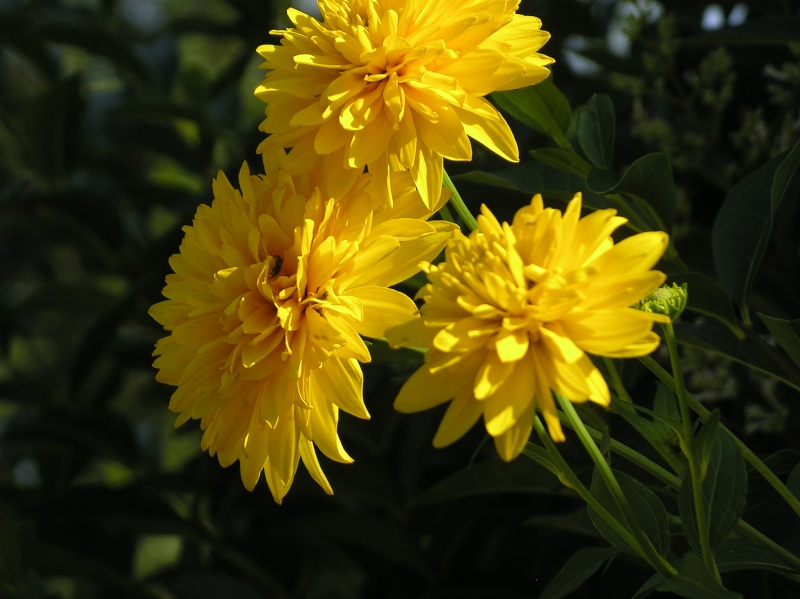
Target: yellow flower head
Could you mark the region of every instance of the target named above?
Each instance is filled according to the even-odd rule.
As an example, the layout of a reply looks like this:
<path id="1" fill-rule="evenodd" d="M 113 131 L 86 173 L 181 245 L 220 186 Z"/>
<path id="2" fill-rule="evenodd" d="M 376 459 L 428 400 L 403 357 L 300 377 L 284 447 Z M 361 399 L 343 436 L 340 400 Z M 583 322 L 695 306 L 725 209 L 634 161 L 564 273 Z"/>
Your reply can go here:
<path id="1" fill-rule="evenodd" d="M 574 402 L 592 401 L 606 406 L 611 399 L 605 380 L 585 353 L 614 357 L 642 356 L 655 350 L 660 340 L 652 330 L 653 321 L 669 321 L 662 315 L 639 311 L 629 307 L 658 287 L 665 278 L 662 272 L 651 270 L 666 249 L 669 237 L 661 232 L 640 233 L 615 244 L 609 235 L 627 221 L 611 209 L 600 210 L 580 219 L 581 197 L 578 193 L 564 212 L 544 207 L 539 194 L 516 214 L 512 224 L 500 224 L 484 205 L 478 220 L 479 227 L 468 238 L 460 234 L 449 242 L 443 264 L 426 266 L 429 283 L 420 290 L 421 316 L 386 332 L 391 344 L 427 348 L 424 365 L 408 379 L 394 405 L 401 412 L 421 411 L 452 399 L 433 441 L 437 448 L 452 443 L 472 427 L 481 415 L 502 459 L 511 460 L 519 454 L 530 436 L 536 406 L 542 412 L 553 440 L 564 440 L 552 394 L 552 390 Z"/>
<path id="2" fill-rule="evenodd" d="M 281 45 L 263 45 L 258 48 L 268 72 L 255 94 L 268 104 L 262 130 L 271 135 L 260 145 L 260 150 L 292 147 L 288 167 L 298 172 L 321 160 L 327 165 L 339 193 L 366 167 L 381 180 L 382 197 L 390 204 L 392 196 L 388 181 L 390 171 L 410 170 L 425 205 L 432 208 L 442 186 L 443 157 L 453 160 L 471 160 L 470 136 L 509 161 L 518 161 L 518 148 L 506 121 L 484 96 L 494 91 L 515 89 L 538 83 L 547 77 L 552 59 L 537 52 L 549 38 L 538 18 L 515 14 L 519 1 L 499 0 L 317 0 L 322 16 L 321 22 L 293 8 L 287 11 L 294 27 L 271 33 L 282 35 Z"/>
<path id="3" fill-rule="evenodd" d="M 169 260 L 174 273 L 167 276 L 163 294 L 167 299 L 151 307 L 150 314 L 170 333 L 155 345 L 157 380 L 176 386 L 169 408 L 179 414 L 175 426 L 196 418 L 204 432 L 201 445 L 225 467 L 239 460 L 243 484 L 252 491 L 263 471 L 275 501 L 280 502 L 289 489 L 300 460 L 326 492 L 333 493 L 318 460 L 314 445 L 326 456 L 338 462 L 351 462 L 336 433 L 340 409 L 362 418 L 369 418 L 363 399 L 361 362 L 370 362 L 370 353 L 360 336 L 383 337 L 385 328 L 408 320 L 417 310 L 408 296 L 388 288 L 417 272 L 419 261 L 432 259 L 444 246 L 454 227 L 448 223 L 429 223 L 416 218 L 397 218 L 375 225 L 370 214 L 356 222 L 344 208 L 353 203 L 338 203 L 304 181 L 275 168 L 265 176 L 251 176 L 246 163 L 238 176 L 241 191 L 235 190 L 221 172 L 213 184 L 214 204 L 199 206 L 192 225 L 186 227 L 180 251 Z"/>

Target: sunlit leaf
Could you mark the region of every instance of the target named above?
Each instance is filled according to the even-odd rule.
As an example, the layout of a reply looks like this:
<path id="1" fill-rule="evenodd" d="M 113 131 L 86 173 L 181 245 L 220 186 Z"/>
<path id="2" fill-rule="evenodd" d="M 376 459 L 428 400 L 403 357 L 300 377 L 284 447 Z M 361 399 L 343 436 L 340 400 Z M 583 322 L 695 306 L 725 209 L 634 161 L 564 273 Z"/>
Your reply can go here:
<path id="1" fill-rule="evenodd" d="M 555 85 L 551 77 L 538 84 L 520 89 L 493 93 L 491 97 L 496 104 L 513 117 L 529 127 L 551 137 L 560 147 L 565 148 L 569 147 L 567 135 L 572 113 L 569 102 Z"/>

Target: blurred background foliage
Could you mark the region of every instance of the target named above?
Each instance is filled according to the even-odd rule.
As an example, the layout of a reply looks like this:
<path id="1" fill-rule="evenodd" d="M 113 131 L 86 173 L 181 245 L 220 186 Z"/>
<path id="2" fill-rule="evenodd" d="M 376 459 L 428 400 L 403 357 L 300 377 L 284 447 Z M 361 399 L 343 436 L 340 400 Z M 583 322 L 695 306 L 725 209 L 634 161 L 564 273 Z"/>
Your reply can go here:
<path id="1" fill-rule="evenodd" d="M 267 31 L 284 25 L 287 2 L 256 0 L 0 0 L 0 565 L 0 597 L 29 598 L 407 597 L 446 598 L 536 598 L 576 548 L 602 544 L 584 508 L 554 477 L 525 458 L 501 465 L 479 430 L 444 451 L 430 447 L 440 412 L 401 417 L 390 407 L 396 390 L 420 358 L 374 344 L 374 363 L 366 368 L 365 397 L 373 421 L 341 420 L 341 435 L 355 465 L 325 464 L 336 495 L 327 497 L 302 470 L 283 506 L 275 505 L 262 482 L 252 494 L 243 489 L 236 466 L 226 469 L 200 451 L 196 422 L 174 431 L 167 406 L 172 389 L 155 383 L 150 354 L 162 332 L 146 312 L 159 299 L 168 264 L 198 204 L 210 201 L 210 181 L 219 169 L 234 177 L 243 159 L 255 162 L 263 105 L 251 93 L 261 78 L 255 47 L 272 40 Z M 715 214 L 734 182 L 796 141 L 800 127 L 800 52 L 797 4 L 788 0 L 749 2 L 524 0 L 520 12 L 540 16 L 553 37 L 543 51 L 557 59 L 553 79 L 577 109 L 599 91 L 612 96 L 616 110 L 616 169 L 649 151 L 666 152 L 674 168 L 680 203 L 674 236 L 682 257 L 694 270 L 711 272 L 709 232 Z M 783 475 L 798 461 L 797 396 L 730 361 L 694 348 L 685 359 L 692 390 L 722 408 L 727 424 L 763 455 Z M 577 189 L 584 184 L 523 154 L 523 167 L 510 167 L 476 146 L 474 163 L 449 166 L 473 208 L 484 201 L 506 218 L 530 195 L 497 186 L 476 171 L 516 177 L 519 188 L 530 191 Z M 784 203 L 755 292 L 754 306 L 780 318 L 798 318 L 797 197 Z M 630 596 L 650 574 L 621 556 L 573 596 Z M 796 597 L 797 585 L 759 573 L 731 585 L 760 597 Z M 772 511 L 770 520 L 755 522 L 784 542 L 800 532 Z M 589 411 L 584 418 L 625 438 L 625 424 L 612 415 Z M 548 146 L 548 139 L 514 122 L 522 149 Z M 743 41 L 727 29 L 755 21 L 772 24 Z M 635 390 L 639 372 L 633 363 L 624 372 Z M 568 443 L 577 463 L 586 460 Z M 775 498 L 764 492 L 761 509 Z"/>

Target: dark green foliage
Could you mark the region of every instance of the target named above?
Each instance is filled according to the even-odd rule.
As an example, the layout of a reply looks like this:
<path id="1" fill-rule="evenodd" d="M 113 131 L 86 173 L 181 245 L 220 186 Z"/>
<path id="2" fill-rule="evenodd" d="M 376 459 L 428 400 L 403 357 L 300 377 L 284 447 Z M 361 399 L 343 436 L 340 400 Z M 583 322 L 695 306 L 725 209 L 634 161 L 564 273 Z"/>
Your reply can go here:
<path id="1" fill-rule="evenodd" d="M 666 582 L 637 559 L 597 544 L 619 540 L 596 531 L 584 505 L 548 470 L 523 457 L 509 465 L 499 462 L 480 427 L 444 451 L 429 446 L 442 412 L 400 416 L 390 406 L 402 380 L 418 365 L 419 355 L 374 344 L 364 389 L 371 422 L 341 417 L 340 433 L 355 465 L 323 464 L 336 493 L 328 498 L 302 470 L 283 506 L 275 506 L 264 483 L 247 493 L 235 465 L 226 470 L 199 449 L 199 428 L 194 420 L 175 431 L 167 408 L 171 389 L 155 382 L 150 353 L 162 332 L 146 312 L 159 299 L 169 261 L 198 205 L 211 201 L 211 180 L 221 169 L 233 181 L 244 158 L 255 165 L 264 105 L 251 94 L 261 78 L 255 48 L 286 22 L 284 1 L 14 0 L 0 3 L 0 597 L 17 599 L 285 597 L 332 598 L 422 598 L 627 597 L 657 589 L 678 596 L 731 597 L 711 582 L 694 552 L 692 521 L 678 492 L 613 458 L 623 486 L 653 544 L 684 575 Z M 682 344 L 721 354 L 742 387 L 737 399 L 720 406 L 720 419 L 762 454 L 798 446 L 800 271 L 797 266 L 797 147 L 790 126 L 800 104 L 789 42 L 797 42 L 796 15 L 784 15 L 782 2 L 747 2 L 755 21 L 743 30 L 701 31 L 703 4 L 687 0 L 665 3 L 674 18 L 630 23 L 634 41 L 630 55 L 614 55 L 604 41 L 615 2 L 523 1 L 519 13 L 539 15 L 552 37 L 542 51 L 556 58 L 552 79 L 539 87 L 492 95 L 516 131 L 522 164 L 509 166 L 475 143 L 473 163 L 446 165 L 473 210 L 485 201 L 504 220 L 538 191 L 560 208 L 579 190 L 587 209 L 614 207 L 637 227 L 667 230 L 682 256 L 660 265 L 679 283 L 689 281 L 689 309 L 677 331 Z M 708 456 L 708 480 L 727 485 L 709 489 L 714 543 L 720 571 L 744 596 L 780 599 L 800 594 L 786 564 L 732 530 L 741 514 L 770 514 L 777 497 L 766 492 L 744 504 L 743 462 L 717 429 Z M 636 363 L 621 372 L 639 411 L 586 412 L 619 439 L 654 460 L 675 447 L 675 395 L 646 381 Z M 747 429 L 748 405 L 769 409 L 772 401 L 791 406 L 779 432 Z M 763 524 L 796 552 L 800 524 L 780 510 L 780 521 Z M 796 494 L 800 490 L 797 455 L 789 451 L 776 471 Z M 572 438 L 561 449 L 588 483 L 588 460 Z M 583 52 L 598 68 L 586 74 L 570 68 L 570 56 Z M 776 392 L 758 372 L 788 383 Z M 647 420 L 646 440 L 628 425 Z M 723 41 L 730 56 L 707 56 Z M 760 316 L 744 326 L 747 307 Z M 547 459 L 540 446 L 525 451 Z M 729 13 L 736 1 L 718 2 Z"/>

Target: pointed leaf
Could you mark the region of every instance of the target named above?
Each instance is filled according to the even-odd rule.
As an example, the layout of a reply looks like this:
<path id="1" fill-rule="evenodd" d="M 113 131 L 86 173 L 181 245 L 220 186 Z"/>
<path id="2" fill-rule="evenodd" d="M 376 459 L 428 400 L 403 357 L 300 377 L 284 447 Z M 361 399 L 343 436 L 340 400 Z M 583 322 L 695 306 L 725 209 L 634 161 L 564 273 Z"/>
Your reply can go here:
<path id="1" fill-rule="evenodd" d="M 759 317 L 772 334 L 778 344 L 789 356 L 796 365 L 800 366 L 800 318 L 792 321 L 771 317 L 761 313 L 757 313 Z"/>
<path id="2" fill-rule="evenodd" d="M 453 181 L 460 183 L 472 183 L 517 191 L 521 191 L 516 184 L 494 173 L 483 171 L 471 171 L 466 173 L 454 176 Z"/>
<path id="3" fill-rule="evenodd" d="M 497 460 L 487 460 L 473 465 L 467 469 L 457 472 L 413 499 L 413 506 L 441 503 L 476 496 L 488 496 L 509 493 L 543 495 L 555 495 L 559 489 L 558 480 L 538 464 L 528 460 L 517 460 L 507 463 Z"/>
<path id="4" fill-rule="evenodd" d="M 543 148 L 530 151 L 531 156 L 538 161 L 557 169 L 577 176 L 585 179 L 588 173 L 592 169 L 591 165 L 578 155 L 573 152 L 559 148 Z"/>
<path id="5" fill-rule="evenodd" d="M 594 94 L 586 107 L 577 112 L 577 135 L 581 148 L 590 163 L 599 168 L 608 169 L 612 167 L 615 135 L 615 116 L 613 103 L 609 97 L 603 94 Z"/>
<path id="6" fill-rule="evenodd" d="M 655 229 L 659 229 L 671 234 L 677 203 L 671 163 L 665 154 L 651 153 L 636 160 L 626 171 L 622 177 L 618 177 L 609 171 L 600 169 L 594 169 L 588 173 L 586 181 L 588 186 L 593 192 L 604 195 L 611 194 L 624 194 L 632 199 L 637 207 L 644 212 L 650 225 Z"/>
<path id="7" fill-rule="evenodd" d="M 661 555 L 666 555 L 669 549 L 670 542 L 668 516 L 662 501 L 654 492 L 631 476 L 621 472 L 613 471 L 631 509 L 629 516 L 633 519 L 633 524 L 639 527 Z M 619 522 L 624 523 L 625 519 L 601 475 L 595 470 L 592 480 L 591 491 L 594 496 Z M 594 526 L 607 541 L 619 549 L 632 555 L 640 555 L 602 519 L 599 514 L 590 508 L 589 513 Z"/>
<path id="8" fill-rule="evenodd" d="M 779 573 L 795 572 L 794 568 L 781 560 L 772 553 L 746 538 L 730 539 L 721 545 L 715 552 L 716 561 L 719 571 L 723 573 L 744 570 L 767 570 Z"/>
<path id="9" fill-rule="evenodd" d="M 719 427 L 720 413 L 719 409 L 715 409 L 709 415 L 703 423 L 695 438 L 694 446 L 695 456 L 700 465 L 701 473 L 701 478 L 705 478 L 711 457 L 711 453 L 716 439 Z"/>
<path id="10" fill-rule="evenodd" d="M 686 271 L 677 273 L 673 273 L 668 276 L 667 284 L 674 282 L 679 284 L 686 283 L 689 291 L 688 296 L 687 309 L 715 319 L 724 324 L 739 338 L 743 338 L 744 333 L 739 325 L 730 297 L 718 282 L 710 277 L 699 272 Z"/>
<path id="11" fill-rule="evenodd" d="M 787 190 L 791 188 L 800 163 L 800 141 L 790 152 L 777 156 L 748 175 L 732 188 L 725 200 L 715 220 L 712 231 L 712 245 L 714 264 L 720 281 L 731 297 L 742 308 L 743 316 L 747 320 L 748 297 L 762 260 L 772 230 L 774 215 Z"/>
<path id="12" fill-rule="evenodd" d="M 728 328 L 716 321 L 708 320 L 688 325 L 680 322 L 673 325 L 679 340 L 683 344 L 704 349 L 731 359 L 757 371 L 763 372 L 796 388 L 800 385 L 800 377 L 794 367 L 774 351 L 765 341 L 754 335 L 750 335 L 745 339 L 738 339 Z"/>
<path id="13" fill-rule="evenodd" d="M 496 92 L 491 96 L 495 104 L 513 117 L 529 127 L 549 136 L 562 148 L 566 148 L 570 146 L 567 135 L 572 115 L 569 102 L 555 85 L 551 77 L 535 85 L 516 90 Z"/>
<path id="14" fill-rule="evenodd" d="M 712 574 L 707 571 L 700 557 L 693 553 L 689 553 L 684 558 L 679 570 L 678 576 L 666 580 L 658 586 L 658 590 L 670 592 L 691 599 L 733 599 L 741 596 L 726 589 L 719 584 Z"/>
<path id="15" fill-rule="evenodd" d="M 798 464 L 792 471 L 789 476 L 787 482 L 787 487 L 794 495 L 800 499 L 800 464 Z"/>
<path id="16" fill-rule="evenodd" d="M 680 432 L 681 428 L 680 411 L 675 393 L 665 385 L 659 381 L 657 384 L 656 394 L 654 400 L 654 411 L 658 421 L 663 423 L 674 432 Z"/>
<path id="17" fill-rule="evenodd" d="M 706 520 L 708 541 L 711 547 L 718 547 L 734 529 L 744 510 L 747 487 L 747 475 L 745 462 L 738 447 L 728 434 L 717 428 L 705 477 L 702 483 L 702 497 Z M 686 536 L 693 548 L 700 551 L 700 540 L 694 500 L 692 479 L 688 468 L 683 473 L 679 498 L 679 510 Z"/>
<path id="18" fill-rule="evenodd" d="M 798 141 L 789 153 L 785 160 L 777 168 L 771 189 L 770 195 L 773 213 L 777 211 L 786 196 L 793 197 L 800 189 L 800 159 L 800 141 Z"/>
<path id="19" fill-rule="evenodd" d="M 545 588 L 538 599 L 561 599 L 576 590 L 608 561 L 619 553 L 615 548 L 587 547 L 579 550 L 571 556 L 567 562 Z"/>

